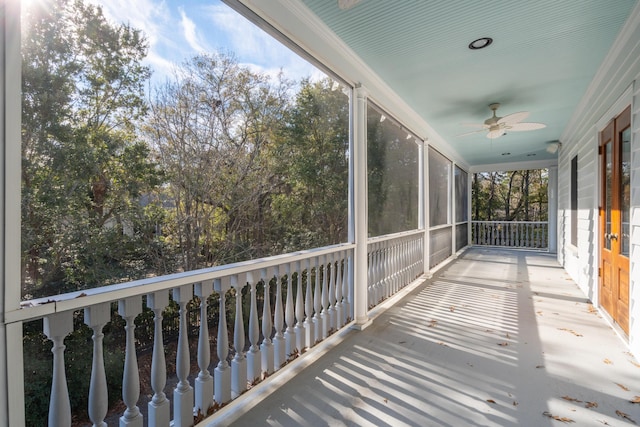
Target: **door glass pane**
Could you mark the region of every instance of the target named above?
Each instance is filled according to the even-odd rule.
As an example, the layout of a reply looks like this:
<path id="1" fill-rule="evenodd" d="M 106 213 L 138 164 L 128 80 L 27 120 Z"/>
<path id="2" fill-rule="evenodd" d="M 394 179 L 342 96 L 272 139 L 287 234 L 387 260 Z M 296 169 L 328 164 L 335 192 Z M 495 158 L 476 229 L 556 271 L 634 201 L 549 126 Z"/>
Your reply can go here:
<path id="1" fill-rule="evenodd" d="M 612 175 L 613 171 L 612 158 L 612 143 L 606 143 L 604 152 L 605 160 L 604 158 L 605 168 L 605 236 L 610 235 L 611 231 L 612 192 Z M 604 237 L 604 248 L 611 251 L 611 239 Z"/>
<path id="2" fill-rule="evenodd" d="M 630 219 L 630 169 L 631 165 L 630 144 L 631 131 L 628 127 L 621 134 L 620 142 L 621 146 L 621 162 L 620 166 L 621 170 L 620 177 L 620 211 L 621 222 L 620 235 L 620 254 L 629 257 Z"/>

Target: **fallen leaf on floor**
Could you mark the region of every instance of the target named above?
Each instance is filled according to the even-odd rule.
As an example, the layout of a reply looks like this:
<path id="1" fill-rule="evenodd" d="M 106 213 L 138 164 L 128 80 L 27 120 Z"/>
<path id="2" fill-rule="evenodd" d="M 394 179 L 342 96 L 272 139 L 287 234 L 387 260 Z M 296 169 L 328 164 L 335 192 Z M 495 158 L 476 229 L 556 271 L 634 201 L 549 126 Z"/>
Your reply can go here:
<path id="1" fill-rule="evenodd" d="M 606 358 L 602 361 L 606 364 L 610 364 L 609 365 L 613 364 L 613 362 L 607 358 Z"/>
<path id="2" fill-rule="evenodd" d="M 517 401 L 513 401 L 512 405 L 513 403 L 513 406 L 518 406 L 518 402 Z"/>
<path id="3" fill-rule="evenodd" d="M 640 363 L 638 363 L 632 360 L 630 360 L 630 364 L 631 363 L 635 366 L 640 368 Z"/>
<path id="4" fill-rule="evenodd" d="M 388 399 L 385 398 L 384 401 L 386 403 L 388 403 Z"/>
<path id="5" fill-rule="evenodd" d="M 540 315 L 541 317 L 543 312 L 542 311 L 537 311 L 536 314 Z"/>
<path id="6" fill-rule="evenodd" d="M 573 398 L 569 396 L 562 396 L 562 400 L 563 399 L 567 401 L 574 402 L 578 402 L 582 403 L 582 401 L 575 398 Z"/>
<path id="7" fill-rule="evenodd" d="M 587 401 L 585 404 L 585 408 L 597 408 L 598 406 L 599 405 L 595 402 L 591 402 Z"/>
<path id="8" fill-rule="evenodd" d="M 597 313 L 597 309 L 591 304 L 588 305 L 588 309 L 587 311 L 592 314 Z"/>
<path id="9" fill-rule="evenodd" d="M 506 338 L 509 339 L 511 338 L 508 332 L 506 334 Z"/>
<path id="10" fill-rule="evenodd" d="M 489 399 L 486 400 L 488 403 L 497 404 L 495 400 L 491 399 Z"/>
<path id="11" fill-rule="evenodd" d="M 502 342 L 497 344 L 500 346 L 507 346 L 510 344 L 507 342 Z"/>
<path id="12" fill-rule="evenodd" d="M 616 415 L 617 415 L 630 421 L 634 424 L 638 424 L 632 419 L 631 419 L 629 415 L 621 411 L 617 410 L 616 411 Z"/>
<path id="13" fill-rule="evenodd" d="M 437 320 L 433 319 L 429 322 L 431 323 L 427 326 L 430 327 L 435 327 L 437 324 Z"/>
<path id="14" fill-rule="evenodd" d="M 397 343 L 402 344 L 406 343 L 406 341 L 400 341 Z"/>
<path id="15" fill-rule="evenodd" d="M 636 404 L 640 404 L 640 396 L 633 396 L 635 397 L 628 402 L 630 402 Z"/>
<path id="16" fill-rule="evenodd" d="M 578 337 L 582 337 L 583 335 L 574 331 L 570 329 L 564 328 L 558 328 L 558 330 L 566 331 L 569 332 Z"/>
<path id="17" fill-rule="evenodd" d="M 605 425 L 609 426 L 610 425 L 607 421 L 601 420 L 597 420 L 600 422 Z"/>
<path id="18" fill-rule="evenodd" d="M 629 391 L 631 390 L 627 387 L 619 383 L 615 383 L 616 385 L 625 391 Z"/>
<path id="19" fill-rule="evenodd" d="M 448 347 L 448 345 L 446 343 L 442 342 L 438 342 L 439 345 L 446 347 Z"/>
<path id="20" fill-rule="evenodd" d="M 536 369 L 540 369 L 544 368 L 544 365 L 538 365 L 537 364 Z"/>
<path id="21" fill-rule="evenodd" d="M 555 415 L 552 414 L 547 411 L 546 411 L 542 414 L 557 421 L 560 421 L 566 423 L 574 423 L 575 421 L 567 417 L 562 417 Z"/>
<path id="22" fill-rule="evenodd" d="M 455 310 L 455 306 L 452 306 L 449 308 L 451 312 L 454 312 Z"/>

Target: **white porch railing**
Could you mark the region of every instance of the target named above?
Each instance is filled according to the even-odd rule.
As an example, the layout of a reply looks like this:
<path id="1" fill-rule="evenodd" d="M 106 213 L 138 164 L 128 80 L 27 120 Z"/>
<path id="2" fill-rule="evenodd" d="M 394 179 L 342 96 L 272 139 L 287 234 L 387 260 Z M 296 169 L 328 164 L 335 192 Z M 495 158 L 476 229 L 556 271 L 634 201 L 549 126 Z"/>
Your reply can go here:
<path id="1" fill-rule="evenodd" d="M 18 324 L 43 319 L 44 334 L 52 341 L 53 366 L 48 425 L 69 426 L 71 422 L 71 408 L 65 369 L 65 339 L 74 329 L 74 312 L 84 310 L 84 323 L 93 330 L 93 350 L 88 412 L 92 424 L 102 426 L 108 410 L 108 396 L 103 349 L 103 328 L 118 314 L 124 319 L 124 371 L 122 381 L 122 400 L 126 407 L 120 418 L 120 426 L 191 426 L 246 391 L 250 387 L 349 323 L 353 317 L 353 283 L 350 274 L 355 244 L 343 244 L 323 248 L 109 286 L 24 302 L 19 310 L 7 314 L 7 323 Z M 423 230 L 370 239 L 368 245 L 368 301 L 370 308 L 399 290 L 423 273 Z M 153 348 L 150 378 L 145 378 L 151 385 L 153 397 L 147 405 L 145 417 L 139 409 L 140 385 L 134 322 L 143 310 L 143 304 L 153 312 Z M 163 313 L 172 299 L 179 308 L 179 330 L 175 360 L 165 360 L 165 343 L 162 325 Z M 190 356 L 188 306 L 192 301 L 199 304 L 197 355 L 198 375 L 190 383 Z M 201 321 L 206 315 L 210 295 L 217 295 L 217 339 L 211 344 L 208 321 Z M 172 403 L 165 393 L 167 365 L 175 363 L 177 382 L 173 390 Z M 219 360 L 212 373 L 210 369 L 212 344 Z M 243 318 L 243 303 L 249 310 L 248 319 Z M 234 325 L 228 329 L 227 318 L 230 314 Z M 22 350 L 22 342 L 8 344 Z M 235 309 L 227 302 L 235 297 Z"/>
<path id="2" fill-rule="evenodd" d="M 548 249 L 548 222 L 512 221 L 472 221 L 472 241 L 474 245 L 511 247 L 516 248 Z"/>
<path id="3" fill-rule="evenodd" d="M 397 292 L 424 272 L 423 250 L 424 240 L 424 231 L 419 230 L 372 238 L 368 240 L 368 305 L 370 309 Z"/>
<path id="4" fill-rule="evenodd" d="M 53 426 L 70 426 L 71 413 L 64 361 L 65 353 L 64 338 L 73 331 L 73 316 L 75 311 L 84 310 L 84 321 L 93 331 L 93 359 L 89 395 L 88 413 L 93 425 L 102 426 L 108 410 L 107 386 L 103 356 L 103 328 L 112 318 L 112 303 L 117 303 L 117 312 L 125 321 L 125 358 L 122 385 L 122 399 L 127 407 L 120 419 L 120 426 L 143 426 L 143 416 L 137 405 L 140 393 L 140 382 L 134 335 L 134 320 L 142 311 L 144 302 L 154 313 L 153 352 L 150 379 L 154 398 L 148 403 L 146 424 L 150 426 L 193 426 L 198 413 L 205 417 L 215 408 L 225 404 L 246 391 L 249 385 L 283 367 L 287 362 L 349 323 L 352 318 L 352 284 L 348 274 L 349 266 L 353 259 L 353 244 L 339 245 L 212 268 L 147 279 L 25 302 L 21 309 L 7 314 L 7 322 L 18 323 L 44 318 L 44 334 L 52 341 L 53 369 L 48 425 Z M 190 368 L 187 310 L 187 304 L 197 296 L 200 304 L 200 319 L 206 318 L 208 296 L 218 294 L 219 307 L 215 348 L 219 361 L 213 372 L 208 370 L 211 360 L 208 321 L 200 321 L 197 348 L 198 374 L 192 385 L 188 380 Z M 170 416 L 170 402 L 164 391 L 167 378 L 162 323 L 164 309 L 168 306 L 171 297 L 179 305 L 179 332 L 175 364 L 178 382 L 173 391 L 173 421 Z M 228 295 L 235 295 L 234 324 L 231 335 L 226 323 Z M 245 297 L 250 308 L 247 334 L 242 313 L 243 291 L 246 286 Z M 258 306 L 260 287 L 263 294 L 261 313 Z M 230 354 L 229 336 L 233 339 L 234 354 Z M 8 343 L 14 348 L 22 348 L 22 342 Z"/>

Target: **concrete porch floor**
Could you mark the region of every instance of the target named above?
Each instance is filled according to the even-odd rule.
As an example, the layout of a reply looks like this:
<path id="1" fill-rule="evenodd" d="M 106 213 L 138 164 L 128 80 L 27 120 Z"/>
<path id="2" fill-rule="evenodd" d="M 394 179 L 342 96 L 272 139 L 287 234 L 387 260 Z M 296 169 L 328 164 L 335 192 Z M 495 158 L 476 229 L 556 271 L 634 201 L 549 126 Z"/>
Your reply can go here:
<path id="1" fill-rule="evenodd" d="M 640 395 L 640 365 L 629 353 L 623 341 L 590 303 L 551 255 L 545 253 L 476 248 L 469 250 L 430 279 L 416 286 L 386 311 L 380 313 L 365 331 L 350 330 L 336 335 L 334 347 L 322 355 L 313 356 L 316 362 L 300 371 L 276 391 L 258 393 L 259 398 L 244 395 L 222 410 L 212 425 L 267 426 L 553 426 L 575 423 L 580 426 L 622 426 L 640 423 L 640 405 L 629 402 Z"/>

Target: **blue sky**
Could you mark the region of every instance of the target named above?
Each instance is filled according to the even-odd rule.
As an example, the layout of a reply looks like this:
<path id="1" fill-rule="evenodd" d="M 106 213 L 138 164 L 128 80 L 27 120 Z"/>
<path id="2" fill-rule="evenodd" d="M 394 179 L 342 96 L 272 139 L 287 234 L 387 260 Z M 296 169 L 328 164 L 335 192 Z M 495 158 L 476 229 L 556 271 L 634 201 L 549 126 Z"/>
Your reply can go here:
<path id="1" fill-rule="evenodd" d="M 239 63 L 257 71 L 274 75 L 282 68 L 289 78 L 309 77 L 318 78 L 323 75 L 318 70 L 223 3 L 218 0 L 193 0 L 189 1 L 161 0 L 89 0 L 94 3 L 101 4 L 107 17 L 117 22 L 124 22 L 144 32 L 147 36 L 150 47 L 147 63 L 154 71 L 154 81 L 161 81 L 172 72 L 173 65 L 197 54 L 214 51 L 233 52 Z"/>

